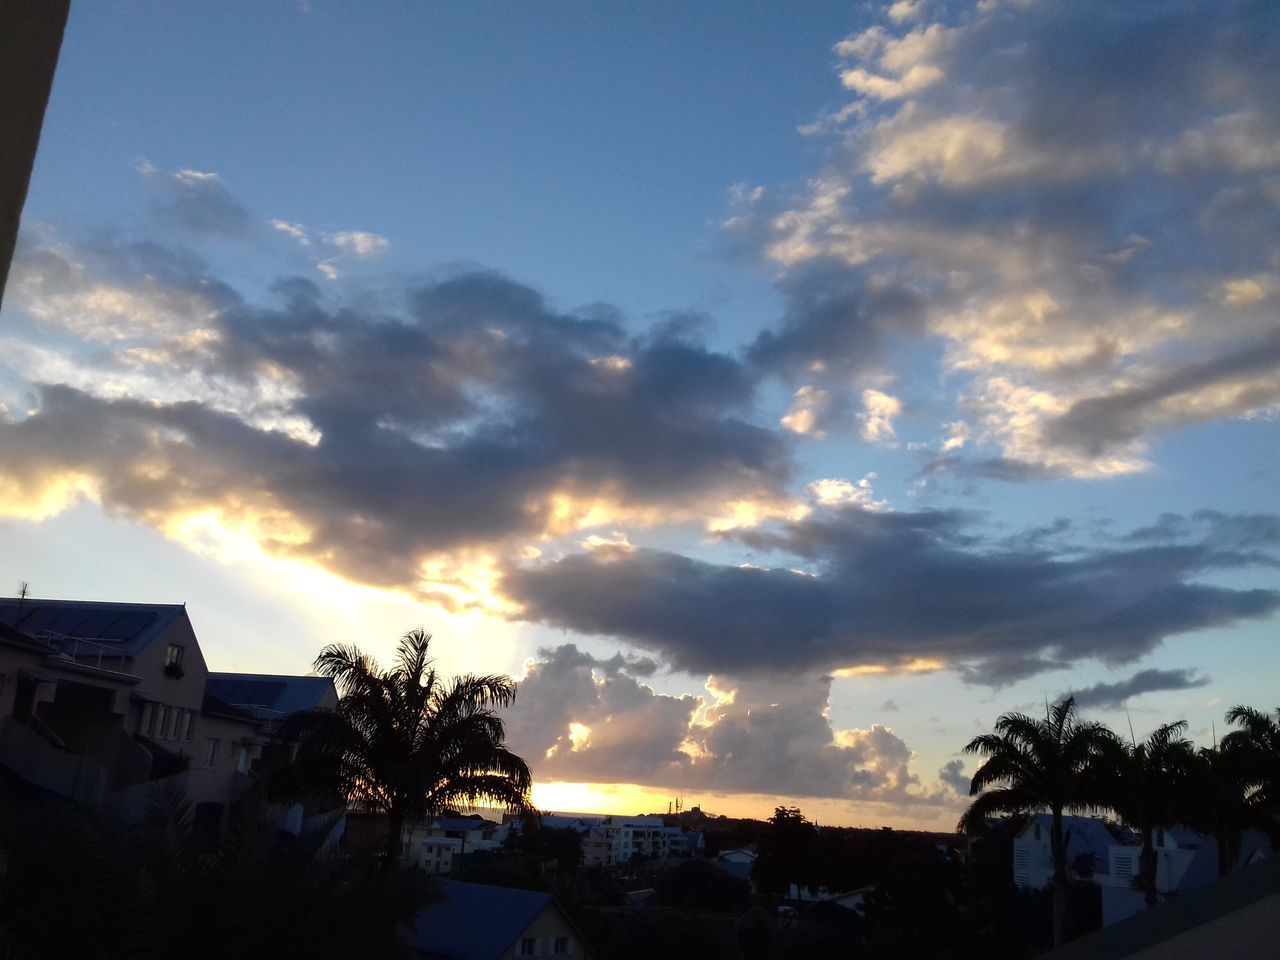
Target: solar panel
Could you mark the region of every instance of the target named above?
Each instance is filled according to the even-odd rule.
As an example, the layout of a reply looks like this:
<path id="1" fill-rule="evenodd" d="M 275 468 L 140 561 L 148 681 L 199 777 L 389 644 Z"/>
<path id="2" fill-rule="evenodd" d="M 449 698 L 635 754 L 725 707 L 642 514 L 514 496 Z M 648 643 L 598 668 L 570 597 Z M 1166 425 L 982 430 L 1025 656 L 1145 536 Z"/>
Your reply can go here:
<path id="1" fill-rule="evenodd" d="M 120 616 L 119 610 L 109 609 L 99 609 L 93 611 L 78 628 L 75 635 L 90 638 L 98 638 L 105 636 L 105 628 Z"/>
<path id="2" fill-rule="evenodd" d="M 47 623 L 45 627 L 49 631 L 70 636 L 83 636 L 81 629 L 82 624 L 90 617 L 92 610 L 77 608 L 64 607 L 55 609 L 59 611 L 56 616 Z"/>
<path id="3" fill-rule="evenodd" d="M 157 616 L 154 611 L 142 610 L 133 610 L 124 612 L 99 635 L 104 639 L 110 639 L 123 640 L 133 638 L 154 622 Z"/>

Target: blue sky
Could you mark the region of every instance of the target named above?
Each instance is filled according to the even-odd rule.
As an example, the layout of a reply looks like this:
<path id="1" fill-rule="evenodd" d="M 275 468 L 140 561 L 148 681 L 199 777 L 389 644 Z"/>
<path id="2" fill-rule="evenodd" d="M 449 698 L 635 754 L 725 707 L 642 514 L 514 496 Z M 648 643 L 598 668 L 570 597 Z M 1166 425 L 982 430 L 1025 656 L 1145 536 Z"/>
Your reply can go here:
<path id="1" fill-rule="evenodd" d="M 1069 691 L 1114 726 L 1187 718 L 1202 737 L 1230 703 L 1272 706 L 1275 673 L 1280 305 L 1280 91 L 1268 60 L 1280 27 L 1268 4 L 982 2 L 345 5 L 315 0 L 242 9 L 77 4 L 68 27 L 0 327 L 3 576 L 46 596 L 186 602 L 213 666 L 300 672 L 324 643 L 354 641 L 383 655 L 413 625 L 434 629 L 443 667 L 524 676 L 511 726 L 551 805 L 627 807 L 682 793 L 718 810 L 763 813 L 787 799 L 831 822 L 951 824 L 963 800 L 959 747 L 1006 709 L 1031 710 Z"/>

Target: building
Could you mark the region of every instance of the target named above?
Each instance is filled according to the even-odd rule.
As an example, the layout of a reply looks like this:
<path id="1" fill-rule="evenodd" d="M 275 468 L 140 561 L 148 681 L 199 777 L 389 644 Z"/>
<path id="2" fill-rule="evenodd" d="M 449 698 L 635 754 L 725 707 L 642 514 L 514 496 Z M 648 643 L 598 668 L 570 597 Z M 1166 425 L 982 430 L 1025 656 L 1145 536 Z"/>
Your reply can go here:
<path id="1" fill-rule="evenodd" d="M 461 857 L 479 850 L 496 850 L 503 846 L 510 828 L 508 824 L 500 824 L 477 816 L 437 818 L 425 824 L 418 824 L 406 830 L 402 850 L 403 862 L 408 866 L 417 867 L 433 874 L 450 873 Z"/>
<path id="2" fill-rule="evenodd" d="M 141 817 L 150 788 L 160 780 L 178 788 L 194 803 L 197 819 L 214 819 L 249 786 L 272 758 L 272 739 L 281 717 L 297 709 L 337 706 L 332 682 L 324 678 L 210 674 L 185 605 L 117 603 L 23 598 L 0 601 L 0 766 L 33 787 L 92 808 L 108 808 L 127 818 Z M 282 813 L 283 822 L 300 825 L 308 812 L 300 808 Z"/>
<path id="3" fill-rule="evenodd" d="M 505 960 L 526 957 L 560 957 L 589 960 L 596 956 L 550 893 L 451 881 L 443 881 L 443 897 L 419 913 L 415 921 L 409 945 L 415 957 L 433 960 Z"/>
<path id="4" fill-rule="evenodd" d="M 1141 843 L 1130 831 L 1109 829 L 1100 819 L 1067 816 L 1062 818 L 1069 868 L 1073 881 L 1093 883 L 1100 888 L 1103 926 L 1110 926 L 1146 909 L 1145 893 L 1135 884 L 1141 875 Z M 1218 849 L 1216 840 L 1181 825 L 1156 829 L 1152 838 L 1156 861 L 1156 891 L 1160 901 L 1218 882 Z M 1042 814 L 1032 818 L 1014 840 L 1014 881 L 1021 888 L 1040 888 L 1052 883 L 1051 816 Z M 1253 865 L 1269 857 L 1271 848 L 1265 835 L 1255 831 L 1245 831 L 1235 868 Z"/>
<path id="5" fill-rule="evenodd" d="M 1117 838 L 1100 819 L 1064 815 L 1061 821 L 1069 868 L 1078 879 L 1090 879 L 1109 870 L 1111 846 L 1118 845 Z M 1015 884 L 1022 888 L 1038 889 L 1052 883 L 1054 870 L 1052 850 L 1052 817 L 1048 814 L 1039 814 L 1031 818 L 1015 838 L 1013 844 L 1013 868 Z"/>

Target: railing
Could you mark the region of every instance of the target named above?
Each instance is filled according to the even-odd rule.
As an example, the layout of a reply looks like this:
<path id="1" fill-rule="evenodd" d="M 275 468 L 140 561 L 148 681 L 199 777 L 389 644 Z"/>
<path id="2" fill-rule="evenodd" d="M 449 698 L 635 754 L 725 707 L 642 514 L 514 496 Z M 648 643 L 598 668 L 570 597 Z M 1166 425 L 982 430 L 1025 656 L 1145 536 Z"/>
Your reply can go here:
<path id="1" fill-rule="evenodd" d="M 123 653 L 119 644 L 111 644 L 85 638 L 62 634 L 52 631 L 41 631 L 35 635 L 35 639 L 49 648 L 53 655 L 102 669 L 104 656 L 109 659 L 123 660 Z"/>

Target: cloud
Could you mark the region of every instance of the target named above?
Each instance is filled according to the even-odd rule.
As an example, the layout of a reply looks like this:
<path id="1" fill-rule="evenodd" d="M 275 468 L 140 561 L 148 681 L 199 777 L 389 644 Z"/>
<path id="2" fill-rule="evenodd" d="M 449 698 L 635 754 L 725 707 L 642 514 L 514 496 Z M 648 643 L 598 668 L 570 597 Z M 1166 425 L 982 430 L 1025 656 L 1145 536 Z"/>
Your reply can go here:
<path id="1" fill-rule="evenodd" d="M 938 772 L 938 777 L 940 781 L 961 797 L 968 797 L 970 788 L 970 777 L 963 775 L 964 761 L 959 759 L 954 759 L 947 762 Z"/>
<path id="2" fill-rule="evenodd" d="M 1078 706 L 1082 708 L 1113 709 L 1122 707 L 1131 698 L 1151 692 L 1192 689 L 1205 686 L 1210 682 L 1210 678 L 1185 669 L 1171 669 L 1165 670 L 1152 668 L 1140 671 L 1123 680 L 1109 683 L 1101 682 L 1089 687 L 1067 692 L 1058 698 L 1074 697 Z"/>
<path id="3" fill-rule="evenodd" d="M 301 224 L 295 223 L 280 219 L 272 219 L 267 222 L 276 230 L 287 235 L 298 242 L 300 246 L 307 247 L 311 245 L 311 241 L 307 232 Z"/>
<path id="4" fill-rule="evenodd" d="M 1280 112 L 1269 54 L 1280 28 L 1266 3 L 1116 5 L 1098 0 L 1068 4 L 892 4 L 879 22 L 836 44 L 841 83 L 855 98 L 806 130 L 839 138 L 826 163 L 792 198 L 774 190 L 727 228 L 738 241 L 749 236 L 782 271 L 777 286 L 788 308 L 776 328 L 760 334 L 748 354 L 761 369 L 827 394 L 827 406 L 837 411 L 896 365 L 933 362 L 940 345 L 943 385 L 966 412 L 967 432 L 943 453 L 975 445 L 983 462 L 1023 464 L 1046 473 L 1100 478 L 1149 469 L 1151 444 L 1166 431 L 1225 417 L 1273 416 L 1280 407 L 1280 352 L 1276 351 L 1275 310 L 1280 292 L 1280 222 L 1272 215 L 1280 198 Z"/>
<path id="5" fill-rule="evenodd" d="M 152 187 L 155 194 L 154 213 L 161 222 L 199 236 L 243 237 L 249 233 L 252 221 L 247 212 L 229 191 L 218 174 L 191 169 L 167 173 L 144 161 L 137 168 Z"/>
<path id="6" fill-rule="evenodd" d="M 1204 574 L 1278 564 L 1275 541 L 1259 542 L 1242 531 L 1249 525 L 1217 516 L 1199 517 L 1195 538 L 1092 548 L 1057 545 L 1052 538 L 996 543 L 984 537 L 972 517 L 955 511 L 877 512 L 851 507 L 785 525 L 781 532 L 743 531 L 737 539 L 756 550 L 783 554 L 776 567 L 721 565 L 655 549 L 573 555 L 511 569 L 501 589 L 523 609 L 522 617 L 552 626 L 625 639 L 691 674 L 732 670 L 754 676 L 868 668 L 899 669 L 924 661 L 953 667 L 968 681 L 996 686 L 1082 660 L 1128 663 L 1150 652 L 1169 636 L 1266 616 L 1280 609 L 1280 590 L 1227 588 L 1200 581 Z"/>
<path id="7" fill-rule="evenodd" d="M 860 431 L 863 438 L 874 443 L 889 444 L 895 435 L 894 420 L 901 412 L 901 403 L 897 398 L 878 390 L 868 388 L 862 391 L 863 410 L 858 416 L 861 425 Z"/>
<path id="8" fill-rule="evenodd" d="M 831 679 L 819 676 L 758 681 L 714 675 L 707 680 L 705 696 L 668 696 L 636 680 L 633 665 L 620 656 L 601 661 L 568 644 L 542 652 L 526 666 L 515 706 L 507 715 L 513 748 L 531 759 L 537 777 L 602 782 L 636 782 L 715 791 L 777 794 L 783 788 L 789 795 L 903 803 L 938 803 L 939 796 L 923 788 L 911 767 L 913 752 L 890 728 L 876 724 L 868 729 L 834 730 L 826 718 Z"/>
<path id="9" fill-rule="evenodd" d="M 390 246 L 390 241 L 385 237 L 365 231 L 351 230 L 326 235 L 326 241 L 341 252 L 360 257 L 373 257 L 386 251 Z"/>
<path id="10" fill-rule="evenodd" d="M 278 284 L 272 301 L 251 303 L 196 260 L 153 244 L 120 247 L 27 242 L 14 270 L 14 304 L 34 325 L 20 352 L 36 386 L 30 416 L 0 421 L 4 442 L 31 455 L 0 470 L 32 488 L 87 491 L 107 508 L 173 534 L 189 516 L 207 515 L 250 535 L 268 552 L 312 563 L 359 581 L 420 590 L 422 579 L 453 581 L 459 563 L 482 581 L 495 560 L 537 541 L 585 529 L 672 522 L 711 523 L 729 529 L 802 509 L 784 495 L 793 468 L 782 435 L 751 423 L 756 385 L 744 363 L 710 349 L 677 323 L 634 335 L 610 311 L 556 312 L 536 291 L 492 272 L 458 273 L 412 287 L 390 287 L 373 307 L 329 306 L 316 285 L 297 277 Z M 67 346 L 64 329 L 98 340 Z"/>

